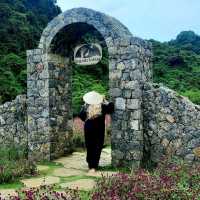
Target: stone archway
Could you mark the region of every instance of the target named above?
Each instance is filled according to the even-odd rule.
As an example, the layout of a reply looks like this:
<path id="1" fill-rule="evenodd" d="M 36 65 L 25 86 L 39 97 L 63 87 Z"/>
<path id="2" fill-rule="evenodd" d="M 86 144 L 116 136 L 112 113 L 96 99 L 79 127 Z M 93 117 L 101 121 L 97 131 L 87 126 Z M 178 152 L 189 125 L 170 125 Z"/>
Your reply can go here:
<path id="1" fill-rule="evenodd" d="M 112 146 L 112 164 L 116 166 L 121 166 L 133 164 L 137 167 L 142 159 L 143 153 L 143 126 L 141 102 L 142 102 L 142 82 L 151 80 L 151 72 L 150 67 L 151 51 L 148 43 L 138 38 L 133 37 L 126 27 L 117 20 L 104 14 L 90 9 L 82 8 L 76 8 L 67 11 L 61 14 L 51 21 L 45 29 L 42 34 L 38 49 L 31 50 L 27 51 L 27 70 L 28 76 L 27 85 L 28 89 L 27 93 L 28 101 L 28 132 L 29 156 L 39 160 L 49 160 L 52 158 L 60 156 L 69 149 L 71 125 L 70 120 L 70 97 L 70 86 L 69 82 L 70 65 L 65 57 L 52 54 L 51 49 L 51 44 L 56 35 L 64 28 L 73 24 L 83 23 L 91 26 L 101 34 L 106 44 L 109 56 L 109 90 L 111 99 L 115 104 L 115 112 L 113 116 L 111 144 Z M 56 81 L 60 86 L 60 95 L 57 95 L 55 81 L 58 74 L 60 79 Z"/>

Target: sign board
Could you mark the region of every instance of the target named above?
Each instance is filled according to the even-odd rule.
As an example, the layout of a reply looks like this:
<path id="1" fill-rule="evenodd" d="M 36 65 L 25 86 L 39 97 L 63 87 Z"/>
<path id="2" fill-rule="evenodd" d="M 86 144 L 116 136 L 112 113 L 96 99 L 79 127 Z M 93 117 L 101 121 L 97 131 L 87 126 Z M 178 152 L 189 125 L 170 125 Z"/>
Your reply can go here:
<path id="1" fill-rule="evenodd" d="M 93 43 L 89 44 L 83 44 L 76 47 L 74 51 L 74 62 L 79 65 L 93 65 L 98 63 L 102 58 L 102 49 L 100 45 L 96 43 Z"/>

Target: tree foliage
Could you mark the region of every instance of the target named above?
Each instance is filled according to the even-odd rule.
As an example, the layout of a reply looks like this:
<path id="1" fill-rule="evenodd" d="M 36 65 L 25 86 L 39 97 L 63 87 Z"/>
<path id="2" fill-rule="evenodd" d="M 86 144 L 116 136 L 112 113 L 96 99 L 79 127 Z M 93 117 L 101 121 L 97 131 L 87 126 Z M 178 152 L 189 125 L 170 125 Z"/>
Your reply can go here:
<path id="1" fill-rule="evenodd" d="M 1 84 L 0 91 L 0 103 L 13 99 L 17 95 L 26 91 L 26 58 L 25 53 L 26 49 L 31 49 L 37 47 L 38 42 L 41 34 L 44 28 L 51 19 L 56 16 L 61 12 L 60 8 L 54 4 L 57 2 L 54 0 L 1 0 L 0 3 L 0 69 L 0 80 Z"/>
<path id="2" fill-rule="evenodd" d="M 181 94 L 186 96 L 196 104 L 200 104 L 200 50 L 200 36 L 196 35 L 193 31 L 184 31 L 179 34 L 176 39 L 169 42 L 162 43 L 154 40 L 151 40 L 153 47 L 154 52 L 153 67 L 154 82 L 162 83 L 170 88 L 175 90 Z"/>

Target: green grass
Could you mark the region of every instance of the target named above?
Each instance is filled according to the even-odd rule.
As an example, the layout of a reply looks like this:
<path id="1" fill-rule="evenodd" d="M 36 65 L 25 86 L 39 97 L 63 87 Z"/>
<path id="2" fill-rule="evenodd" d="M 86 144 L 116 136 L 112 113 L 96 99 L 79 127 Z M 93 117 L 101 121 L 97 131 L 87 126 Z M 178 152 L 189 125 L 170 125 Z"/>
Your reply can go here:
<path id="1" fill-rule="evenodd" d="M 20 189 L 23 187 L 23 183 L 19 182 L 21 181 L 15 181 L 17 182 L 10 183 L 6 183 L 0 184 L 0 189 L 17 189 L 15 190 Z"/>
<path id="2" fill-rule="evenodd" d="M 91 195 L 91 191 L 89 192 L 85 191 L 81 191 L 79 192 L 81 199 L 82 200 L 89 200 Z"/>
<path id="3" fill-rule="evenodd" d="M 130 173 L 131 171 L 131 169 L 127 167 L 113 167 L 112 165 L 109 165 L 105 166 L 100 166 L 99 169 L 101 171 L 111 171 L 125 173 Z"/>
<path id="4" fill-rule="evenodd" d="M 45 166 L 49 167 L 49 169 L 40 171 L 39 174 L 40 175 L 36 177 L 39 177 L 44 176 L 52 174 L 52 172 L 56 169 L 64 167 L 63 164 L 49 161 L 45 161 L 37 163 L 38 165 Z"/>
<path id="5" fill-rule="evenodd" d="M 84 179 L 91 179 L 96 180 L 100 178 L 101 177 L 97 177 L 82 175 L 77 175 L 79 176 L 74 176 L 64 177 L 60 177 L 60 181 L 61 179 L 60 183 L 72 182 L 73 181 Z"/>
<path id="6" fill-rule="evenodd" d="M 63 167 L 63 165 L 64 164 L 55 162 L 49 161 L 44 161 L 36 163 L 39 165 L 43 165 L 51 167 Z"/>

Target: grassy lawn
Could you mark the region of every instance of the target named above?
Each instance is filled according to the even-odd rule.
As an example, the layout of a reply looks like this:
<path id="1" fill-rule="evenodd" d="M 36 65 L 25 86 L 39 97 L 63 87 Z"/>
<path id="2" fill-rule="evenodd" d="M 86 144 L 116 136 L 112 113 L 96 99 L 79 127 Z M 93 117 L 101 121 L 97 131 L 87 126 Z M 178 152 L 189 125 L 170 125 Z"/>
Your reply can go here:
<path id="1" fill-rule="evenodd" d="M 100 166 L 99 169 L 101 171 L 106 171 L 117 172 L 126 173 L 130 173 L 131 171 L 131 169 L 127 167 L 122 167 L 118 168 L 111 166 L 113 165 L 108 165 L 106 166 Z"/>
<path id="2" fill-rule="evenodd" d="M 91 192 L 84 191 L 80 191 L 80 194 L 81 200 L 89 200 L 92 192 L 90 191 Z"/>
<path id="3" fill-rule="evenodd" d="M 0 184 L 0 189 L 17 189 L 15 190 L 23 188 L 24 185 L 19 181 L 15 181 L 17 182 L 10 183 L 6 183 Z"/>
<path id="4" fill-rule="evenodd" d="M 41 177 L 49 175 L 51 175 L 55 169 L 61 168 L 64 167 L 61 163 L 59 163 L 48 161 L 43 161 L 45 162 L 40 162 L 39 161 L 38 166 L 44 166 L 46 167 L 47 165 L 48 169 L 42 170 L 39 172 L 39 176 L 36 177 Z"/>

